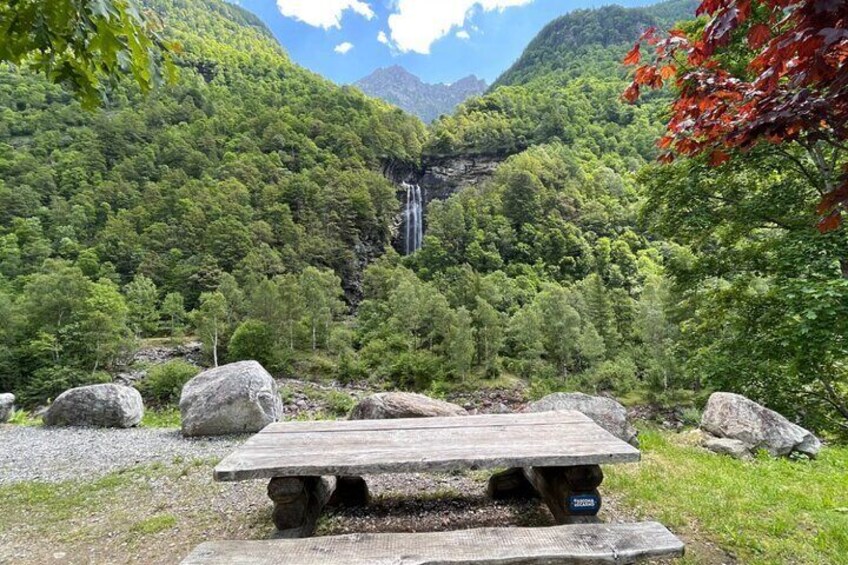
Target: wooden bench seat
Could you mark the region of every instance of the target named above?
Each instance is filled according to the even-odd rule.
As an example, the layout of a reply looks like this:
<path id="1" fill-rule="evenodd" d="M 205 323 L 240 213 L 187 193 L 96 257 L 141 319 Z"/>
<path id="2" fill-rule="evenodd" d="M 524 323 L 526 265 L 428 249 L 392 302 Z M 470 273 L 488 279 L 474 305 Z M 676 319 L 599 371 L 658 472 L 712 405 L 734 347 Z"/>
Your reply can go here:
<path id="1" fill-rule="evenodd" d="M 258 541 L 223 541 L 202 543 L 183 561 L 183 565 L 414 565 L 458 564 L 503 565 L 520 563 L 524 565 L 563 563 L 632 563 L 649 559 L 679 557 L 684 553 L 684 544 L 663 526 L 655 521 L 629 524 L 586 524 L 533 528 L 488 528 L 433 533 L 355 534 L 328 537 Z"/>

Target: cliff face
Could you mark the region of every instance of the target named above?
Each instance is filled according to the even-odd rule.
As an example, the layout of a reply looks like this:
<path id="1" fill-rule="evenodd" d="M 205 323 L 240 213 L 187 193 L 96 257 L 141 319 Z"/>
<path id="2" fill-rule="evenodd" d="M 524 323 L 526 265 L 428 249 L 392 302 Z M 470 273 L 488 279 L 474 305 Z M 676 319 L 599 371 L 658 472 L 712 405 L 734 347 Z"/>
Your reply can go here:
<path id="1" fill-rule="evenodd" d="M 398 186 L 398 194 L 405 193 L 406 189 L 401 187 L 402 183 L 418 185 L 426 191 L 425 204 L 435 199 L 445 199 L 461 188 L 468 186 L 475 186 L 488 179 L 493 175 L 499 164 L 505 160 L 506 156 L 496 156 L 477 155 L 471 156 L 425 157 L 419 169 L 394 163 L 387 163 L 383 169 L 383 174 Z"/>
<path id="2" fill-rule="evenodd" d="M 407 167 L 387 165 L 384 169 L 384 175 L 398 186 L 397 196 L 402 205 L 395 222 L 393 233 L 393 245 L 398 252 L 404 253 L 407 248 L 407 219 L 411 214 L 410 207 L 416 204 L 410 198 L 409 184 L 420 186 L 424 210 L 423 215 L 424 234 L 426 235 L 427 223 L 426 207 L 434 200 L 444 200 L 462 188 L 477 185 L 491 178 L 498 166 L 505 158 L 501 156 L 454 156 L 450 157 L 426 158 L 419 170 Z"/>
<path id="3" fill-rule="evenodd" d="M 482 156 L 466 157 L 461 156 L 457 157 L 435 158 L 425 162 L 421 174 L 415 181 L 426 191 L 425 203 L 435 199 L 445 199 L 461 188 L 468 186 L 475 186 L 488 179 L 493 175 L 499 164 L 504 160 L 500 157 Z"/>

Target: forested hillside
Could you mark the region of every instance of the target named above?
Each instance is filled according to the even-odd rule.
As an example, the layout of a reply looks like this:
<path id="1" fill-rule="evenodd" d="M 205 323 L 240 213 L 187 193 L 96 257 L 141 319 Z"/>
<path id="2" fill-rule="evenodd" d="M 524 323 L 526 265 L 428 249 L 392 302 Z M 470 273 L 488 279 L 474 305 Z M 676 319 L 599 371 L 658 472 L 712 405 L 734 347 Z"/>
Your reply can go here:
<path id="1" fill-rule="evenodd" d="M 653 158 L 666 97 L 662 94 L 636 108 L 620 100 L 627 76 L 619 61 L 643 26 L 659 20 L 646 11 L 611 7 L 596 11 L 575 12 L 550 24 L 488 94 L 463 104 L 456 114 L 436 121 L 424 153 L 442 155 L 492 154 L 509 156 L 490 181 L 429 205 L 423 249 L 407 259 L 388 256 L 366 271 L 365 296 L 358 318 L 361 370 L 380 375 L 399 386 L 430 387 L 451 386 L 476 377 L 516 376 L 529 382 L 536 395 L 553 390 L 611 391 L 621 395 L 650 393 L 655 398 L 682 398 L 689 402 L 696 391 L 675 354 L 674 345 L 680 329 L 673 319 L 671 285 L 665 274 L 665 264 L 688 259 L 687 249 L 649 237 L 637 218 L 643 198 L 634 174 Z M 691 3 L 680 4 L 680 16 Z"/>
<path id="2" fill-rule="evenodd" d="M 426 152 L 435 155 L 478 153 L 509 155 L 535 144 L 556 141 L 584 147 L 596 154 L 605 153 L 619 155 L 632 169 L 655 155 L 655 142 L 661 129 L 661 115 L 668 99 L 661 94 L 645 99 L 637 106 L 629 105 L 620 98 L 621 88 L 627 84 L 627 72 L 620 61 L 644 29 L 693 16 L 696 2 L 689 0 L 673 0 L 650 8 L 632 9 L 610 6 L 595 10 L 576 10 L 548 24 L 530 44 L 518 60 L 495 82 L 486 96 L 468 101 L 453 116 L 445 117 L 435 124 Z"/>
<path id="3" fill-rule="evenodd" d="M 99 112 L 84 112 L 64 90 L 18 69 L 0 68 L 0 314 L 0 389 L 14 390 L 26 405 L 38 404 L 73 385 L 110 378 L 128 362 L 140 338 L 193 334 L 202 340 L 210 363 L 256 358 L 278 376 L 308 372 L 342 381 L 368 379 L 382 387 L 440 392 L 494 383 L 525 383 L 533 396 L 560 389 L 596 392 L 661 406 L 695 407 L 712 388 L 742 392 L 818 429 L 843 430 L 848 419 L 846 231 L 821 234 L 815 229 L 818 192 L 802 168 L 785 167 L 808 158 L 796 147 L 760 147 L 722 168 L 710 168 L 708 157 L 685 159 L 672 166 L 653 166 L 674 93 L 666 88 L 649 93 L 632 105 L 621 99 L 630 79 L 621 61 L 645 27 L 693 18 L 694 1 L 675 0 L 644 9 L 607 8 L 571 13 L 549 24 L 486 95 L 468 101 L 430 126 L 352 88 L 340 88 L 292 64 L 262 25 L 245 11 L 218 0 L 154 0 L 170 33 L 182 45 L 179 82 L 144 97 L 128 85 L 117 86 Z M 402 258 L 389 245 L 400 209 L 395 186 L 379 172 L 390 162 L 414 171 L 422 158 L 482 155 L 505 159 L 492 178 L 429 205 L 422 249 Z M 843 148 L 822 153 L 836 167 L 846 162 Z M 180 384 L 180 375 L 167 375 L 164 399 Z"/>
<path id="4" fill-rule="evenodd" d="M 613 7 L 572 13 L 551 23 L 486 96 L 466 102 L 456 113 L 435 123 L 425 153 L 440 155 L 487 154 L 510 155 L 491 182 L 430 205 L 423 249 L 398 267 L 390 258 L 366 274 L 366 298 L 360 317 L 364 339 L 363 360 L 388 374 L 413 375 L 426 387 L 438 367 L 459 379 L 470 373 L 519 375 L 538 392 L 566 389 L 613 392 L 617 397 L 648 397 L 659 405 L 685 406 L 713 388 L 744 393 L 819 428 L 846 430 L 848 392 L 845 309 L 848 299 L 844 265 L 848 247 L 844 230 L 823 235 L 816 230 L 818 190 L 810 181 L 811 162 L 803 148 L 770 146 L 754 150 L 732 166 L 713 169 L 705 156 L 666 167 L 652 166 L 673 94 L 668 90 L 653 91 L 631 106 L 621 99 L 629 78 L 621 61 L 645 26 L 692 18 L 694 3 L 675 1 L 638 11 Z M 453 317 L 450 325 L 434 317 L 411 316 L 408 308 Z M 826 160 L 845 163 L 844 150 L 823 148 Z M 405 364 L 387 364 L 392 348 Z M 410 296 L 421 302 L 410 308 Z"/>
<path id="5" fill-rule="evenodd" d="M 23 398 L 44 399 L 83 379 L 98 378 L 98 370 L 115 367 L 132 347 L 126 338 L 158 332 L 158 315 L 147 311 L 165 298 L 178 317 L 197 306 L 204 293 L 218 289 L 222 282 L 238 288 L 260 278 L 299 272 L 308 265 L 331 270 L 353 291 L 365 261 L 383 252 L 398 208 L 393 186 L 377 172 L 383 160 L 417 161 L 426 133 L 421 122 L 349 88 L 341 88 L 294 65 L 258 19 L 243 10 L 220 0 L 155 0 L 150 4 L 161 13 L 169 34 L 182 46 L 176 58 L 180 81 L 145 98 L 125 83 L 115 88 L 101 111 L 86 112 L 62 89 L 33 74 L 6 66 L 0 68 L 0 303 L 4 321 L 0 334 L 0 389 L 23 392 Z"/>

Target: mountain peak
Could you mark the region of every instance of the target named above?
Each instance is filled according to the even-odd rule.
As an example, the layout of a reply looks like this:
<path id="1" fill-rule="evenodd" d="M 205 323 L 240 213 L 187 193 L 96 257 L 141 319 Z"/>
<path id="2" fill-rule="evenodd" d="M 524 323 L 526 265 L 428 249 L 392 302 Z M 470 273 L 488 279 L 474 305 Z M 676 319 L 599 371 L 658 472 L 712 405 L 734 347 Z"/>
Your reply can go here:
<path id="1" fill-rule="evenodd" d="M 486 91 L 487 83 L 472 74 L 450 84 L 427 84 L 399 64 L 377 70 L 354 84 L 368 95 L 382 99 L 420 118 L 426 122 L 431 122 L 441 115 L 450 113 L 461 103 L 471 96 L 479 95 Z"/>

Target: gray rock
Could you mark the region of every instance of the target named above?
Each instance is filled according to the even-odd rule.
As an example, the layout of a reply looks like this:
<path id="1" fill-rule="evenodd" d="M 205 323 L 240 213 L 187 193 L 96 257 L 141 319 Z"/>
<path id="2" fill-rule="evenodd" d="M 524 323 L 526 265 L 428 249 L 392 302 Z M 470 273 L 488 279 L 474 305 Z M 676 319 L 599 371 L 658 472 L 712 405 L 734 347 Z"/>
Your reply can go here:
<path id="1" fill-rule="evenodd" d="M 11 415 L 14 406 L 15 398 L 13 394 L 9 393 L 0 394 L 0 423 L 4 423 L 8 421 Z"/>
<path id="2" fill-rule="evenodd" d="M 44 424 L 48 426 L 79 426 L 125 428 L 137 426 L 141 421 L 144 411 L 142 397 L 136 389 L 118 384 L 108 383 L 79 387 L 68 390 L 59 395 L 43 416 Z"/>
<path id="3" fill-rule="evenodd" d="M 749 449 L 743 442 L 734 439 L 710 437 L 703 442 L 703 446 L 707 449 L 718 454 L 728 455 L 737 459 L 744 460 L 752 459 L 752 455 Z"/>
<path id="4" fill-rule="evenodd" d="M 764 407 L 741 395 L 722 392 L 718 392 L 711 395 L 702 416 L 701 429 L 717 437 L 734 439 L 741 442 L 752 452 L 763 448 L 773 456 L 787 456 L 794 452 L 800 452 L 812 457 L 816 456 L 821 447 L 820 441 L 809 431 L 791 422 L 777 412 Z"/>
<path id="5" fill-rule="evenodd" d="M 349 417 L 352 420 L 387 419 L 450 416 L 459 416 L 467 414 L 466 410 L 457 405 L 425 396 L 420 394 L 400 392 L 388 392 L 374 394 L 363 399 L 354 407 Z"/>
<path id="6" fill-rule="evenodd" d="M 528 405 L 527 411 L 534 412 L 561 410 L 576 410 L 586 415 L 610 433 L 638 448 L 637 430 L 628 422 L 626 409 L 618 402 L 609 398 L 592 396 L 581 393 L 554 393 Z"/>
<path id="7" fill-rule="evenodd" d="M 257 432 L 269 424 L 283 418 L 283 406 L 276 383 L 269 373 L 257 361 L 243 361 L 222 366 L 202 372 L 184 385 L 180 401 L 183 436 L 213 436 Z"/>

